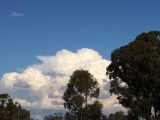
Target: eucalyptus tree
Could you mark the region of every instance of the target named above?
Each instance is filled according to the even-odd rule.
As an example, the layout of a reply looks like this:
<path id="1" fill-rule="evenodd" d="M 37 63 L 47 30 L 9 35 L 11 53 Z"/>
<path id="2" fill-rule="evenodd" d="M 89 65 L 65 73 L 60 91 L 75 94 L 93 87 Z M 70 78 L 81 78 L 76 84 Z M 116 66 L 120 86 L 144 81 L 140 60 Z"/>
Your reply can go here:
<path id="1" fill-rule="evenodd" d="M 160 110 L 160 32 L 156 31 L 152 31 L 147 33 L 143 33 L 137 36 L 134 41 L 131 42 L 127 45 L 121 47 L 113 51 L 111 55 L 111 63 L 107 68 L 107 76 L 108 74 L 111 81 L 110 92 L 112 94 L 116 94 L 120 104 L 121 104 L 126 108 L 130 110 L 130 115 L 131 113 L 134 117 L 135 115 L 134 119 L 138 119 L 138 117 L 142 117 L 146 119 L 146 120 L 150 120 L 152 115 L 151 114 L 151 108 L 154 108 L 155 116 L 157 120 L 159 116 L 156 116 L 157 111 Z"/>
<path id="2" fill-rule="evenodd" d="M 92 98 L 98 98 L 99 94 L 99 89 L 97 80 L 94 78 L 92 74 L 91 74 L 86 70 L 75 70 L 71 76 L 70 75 L 69 83 L 68 83 L 66 91 L 64 93 L 63 98 L 65 102 L 64 103 L 64 107 L 68 109 L 70 109 L 68 110 L 78 116 L 76 117 L 81 120 L 87 120 L 88 118 L 86 113 L 88 113 L 88 102 L 91 102 Z M 85 118 L 84 116 L 85 114 Z"/>

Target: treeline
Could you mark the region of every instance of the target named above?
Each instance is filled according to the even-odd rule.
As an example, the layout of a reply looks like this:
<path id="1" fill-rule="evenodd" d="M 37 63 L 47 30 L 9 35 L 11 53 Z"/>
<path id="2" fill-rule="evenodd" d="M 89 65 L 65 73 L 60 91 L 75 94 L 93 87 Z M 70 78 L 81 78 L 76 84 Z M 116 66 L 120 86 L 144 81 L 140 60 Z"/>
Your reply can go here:
<path id="1" fill-rule="evenodd" d="M 0 94 L 0 120 L 30 120 L 30 112 L 22 108 L 21 105 L 17 102 L 14 103 L 13 101 L 8 94 Z"/>
<path id="2" fill-rule="evenodd" d="M 120 112 L 112 113 L 111 114 L 107 116 L 108 115 L 102 115 L 100 120 L 129 120 L 128 117 L 128 115 L 125 115 L 122 111 L 118 111 Z M 72 115 L 74 114 L 68 116 L 69 113 L 68 112 L 65 116 L 61 113 L 55 113 L 52 115 L 46 116 L 44 120 L 79 120 L 74 116 L 76 115 Z M 98 120 L 93 118 L 92 118 L 88 118 L 88 120 Z"/>
<path id="3" fill-rule="evenodd" d="M 86 70 L 78 70 L 74 71 L 70 78 L 68 83 L 67 88 L 63 95 L 64 104 L 64 108 L 69 110 L 65 115 L 60 113 L 56 113 L 52 115 L 45 117 L 45 120 L 160 120 L 160 31 L 152 31 L 147 33 L 143 33 L 137 36 L 135 40 L 131 42 L 127 45 L 121 47 L 115 50 L 111 53 L 111 63 L 106 69 L 106 75 L 108 75 L 110 80 L 110 87 L 109 91 L 111 95 L 113 94 L 117 95 L 117 98 L 120 104 L 128 111 L 126 115 L 121 111 L 107 116 L 102 112 L 103 104 L 99 101 L 99 97 L 100 89 L 96 78 Z M 21 108 L 19 104 L 18 108 L 8 96 L 2 95 L 0 99 L 0 120 L 15 120 L 17 113 L 17 109 L 19 114 L 21 112 L 24 118 L 18 120 L 25 120 L 29 116 L 29 112 Z"/>

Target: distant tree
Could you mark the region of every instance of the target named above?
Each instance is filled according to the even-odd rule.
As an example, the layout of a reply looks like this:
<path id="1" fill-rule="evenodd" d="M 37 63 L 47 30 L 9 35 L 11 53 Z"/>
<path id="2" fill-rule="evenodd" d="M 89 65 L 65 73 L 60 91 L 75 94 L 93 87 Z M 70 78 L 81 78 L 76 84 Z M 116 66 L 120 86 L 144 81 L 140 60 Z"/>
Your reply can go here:
<path id="1" fill-rule="evenodd" d="M 121 111 L 115 113 L 114 114 L 112 113 L 109 115 L 107 120 L 128 120 L 128 116 L 123 114 L 125 113 Z"/>
<path id="2" fill-rule="evenodd" d="M 44 120 L 64 120 L 63 115 L 62 113 L 54 113 L 53 115 L 45 116 Z"/>
<path id="3" fill-rule="evenodd" d="M 66 91 L 64 93 L 63 98 L 65 102 L 64 103 L 64 107 L 68 109 L 69 109 L 70 112 L 72 112 L 77 115 L 80 120 L 85 120 L 83 119 L 84 115 L 84 111 L 87 116 L 88 112 L 88 100 L 91 100 L 93 98 L 98 98 L 99 94 L 99 89 L 97 81 L 87 70 L 77 70 L 73 72 L 73 73 L 70 77 L 70 78 Z M 88 120 L 88 118 L 85 119 Z"/>
<path id="4" fill-rule="evenodd" d="M 110 91 L 111 95 L 112 93 L 116 94 L 120 104 L 129 109 L 131 113 L 129 114 L 133 116 L 134 116 L 134 120 L 138 119 L 138 117 L 142 117 L 146 119 L 146 120 L 150 120 L 151 116 L 151 108 L 154 107 L 155 114 L 156 116 L 157 111 L 160 110 L 160 32 L 154 31 L 147 33 L 143 33 L 136 37 L 136 39 L 132 42 L 125 46 L 120 47 L 120 48 L 113 51 L 111 57 L 111 63 L 108 67 L 107 70 L 107 74 L 108 74 L 111 81 Z M 155 117 L 158 119 L 158 116 Z"/>
<path id="5" fill-rule="evenodd" d="M 71 112 L 67 112 L 65 115 L 65 120 L 78 120 L 78 116 Z"/>
<path id="6" fill-rule="evenodd" d="M 18 120 L 16 119 L 23 120 L 29 120 L 30 118 L 30 112 L 24 109 L 23 110 L 19 104 L 18 105 L 18 106 L 15 104 L 8 94 L 0 94 L 0 120 Z"/>

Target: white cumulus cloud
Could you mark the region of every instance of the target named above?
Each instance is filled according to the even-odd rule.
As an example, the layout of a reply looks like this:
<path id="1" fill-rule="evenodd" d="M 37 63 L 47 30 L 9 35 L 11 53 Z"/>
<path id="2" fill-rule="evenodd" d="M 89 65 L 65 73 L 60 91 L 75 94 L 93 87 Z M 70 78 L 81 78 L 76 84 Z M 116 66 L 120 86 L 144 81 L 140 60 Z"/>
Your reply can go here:
<path id="1" fill-rule="evenodd" d="M 122 109 L 117 103 L 115 99 L 115 97 L 110 97 L 108 91 L 108 86 L 107 86 L 109 82 L 108 78 L 106 76 L 106 68 L 110 63 L 111 62 L 104 59 L 103 59 L 101 55 L 96 51 L 92 49 L 84 48 L 83 48 L 75 52 L 73 52 L 63 49 L 65 50 L 58 51 L 55 55 L 47 56 L 40 56 L 36 57 L 42 62 L 39 64 L 34 64 L 29 66 L 24 70 L 20 72 L 15 72 L 7 73 L 3 75 L 0 81 L 1 86 L 3 86 L 3 91 L 5 90 L 4 89 L 17 101 L 23 105 L 21 106 L 28 107 L 44 109 L 63 109 L 63 102 L 62 97 L 69 79 L 69 77 L 73 72 L 74 71 L 78 69 L 85 69 L 89 71 L 98 81 L 100 86 L 101 91 L 100 98 L 104 105 L 104 110 L 107 112 L 111 112 Z"/>

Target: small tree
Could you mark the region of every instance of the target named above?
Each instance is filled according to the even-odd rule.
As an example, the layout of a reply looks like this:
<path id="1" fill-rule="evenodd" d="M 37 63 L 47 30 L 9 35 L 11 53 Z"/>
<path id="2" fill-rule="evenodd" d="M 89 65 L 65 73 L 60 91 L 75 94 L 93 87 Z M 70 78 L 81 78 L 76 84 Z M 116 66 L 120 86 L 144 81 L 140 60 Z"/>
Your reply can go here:
<path id="1" fill-rule="evenodd" d="M 84 107 L 85 109 L 85 113 L 88 113 L 88 100 L 91 100 L 91 98 L 98 98 L 99 94 L 99 89 L 98 84 L 95 78 L 86 70 L 77 70 L 73 72 L 73 73 L 70 77 L 69 83 L 68 83 L 66 91 L 64 93 L 63 98 L 65 102 L 64 103 L 64 107 L 68 109 L 69 109 L 70 112 L 72 112 L 77 115 L 80 120 L 83 120 L 84 113 Z M 87 117 L 86 120 L 88 119 Z"/>

